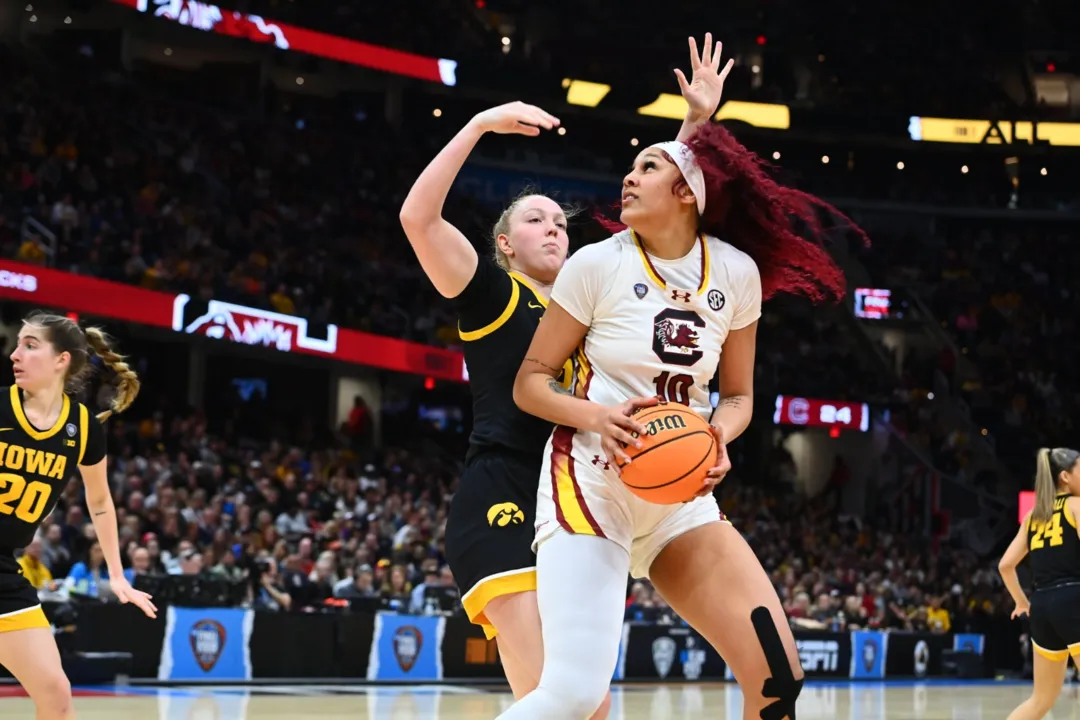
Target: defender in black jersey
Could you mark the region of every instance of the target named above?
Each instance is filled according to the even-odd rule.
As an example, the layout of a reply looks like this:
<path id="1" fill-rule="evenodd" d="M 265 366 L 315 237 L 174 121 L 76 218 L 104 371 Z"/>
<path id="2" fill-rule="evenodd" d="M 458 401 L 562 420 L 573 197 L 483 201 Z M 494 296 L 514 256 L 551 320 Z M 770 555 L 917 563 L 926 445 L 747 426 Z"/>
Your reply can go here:
<path id="1" fill-rule="evenodd" d="M 474 422 L 464 471 L 448 517 L 446 543 L 448 558 L 461 592 L 466 612 L 473 621 L 484 626 L 489 637 L 496 634 L 483 612 L 489 600 L 500 595 L 535 589 L 535 556 L 531 549 L 534 532 L 536 495 L 543 450 L 553 425 L 521 411 L 513 401 L 512 388 L 516 371 L 515 362 L 520 365 L 548 301 L 529 278 L 515 271 L 507 272 L 486 257 L 479 257 L 474 277 L 455 300 L 460 316 L 460 331 L 473 392 Z"/>
<path id="2" fill-rule="evenodd" d="M 1035 685 L 1033 695 L 1009 716 L 1013 720 L 1044 717 L 1056 700 L 1065 677 L 1066 661 L 1070 655 L 1080 665 L 1080 532 L 1077 520 L 1080 515 L 1080 452 L 1065 448 L 1039 450 L 1035 485 L 1036 505 L 1026 518 L 999 565 L 1003 580 L 1016 603 L 1013 618 L 1026 613 L 1030 619 L 1030 635 L 1034 653 Z M 1028 558 L 1032 576 L 1033 591 L 1030 602 L 1019 585 L 1016 567 L 1024 557 Z"/>
<path id="3" fill-rule="evenodd" d="M 474 421 L 466 463 L 447 518 L 446 553 L 469 618 L 483 627 L 489 638 L 505 631 L 485 612 L 493 600 L 527 593 L 536 589 L 535 557 L 531 549 L 542 450 L 552 429 L 550 424 L 521 412 L 513 402 L 513 380 L 546 306 L 548 292 L 568 253 L 567 220 L 563 207 L 545 196 L 533 194 L 519 196 L 502 214 L 493 231 L 494 257 L 478 253 L 460 231 L 442 217 L 442 206 L 456 174 L 479 138 L 488 131 L 534 135 L 558 125 L 558 120 L 538 108 L 514 102 L 477 115 L 428 166 L 415 183 L 401 210 L 401 223 L 428 277 L 443 296 L 454 300 L 459 316 L 459 329 L 473 393 Z M 542 648 L 534 595 L 530 604 L 511 603 L 503 613 L 503 624 L 523 627 L 521 638 L 499 640 L 518 647 L 511 655 L 537 656 L 527 674 L 536 676 L 527 684 L 512 668 L 507 668 L 508 679 L 525 693 L 538 681 Z"/>
<path id="4" fill-rule="evenodd" d="M 35 589 L 24 576 L 13 554 L 28 545 L 45 518 L 51 513 L 76 470 L 82 475 L 88 508 L 109 570 L 112 593 L 122 602 L 132 602 L 152 618 L 157 613 L 147 594 L 132 589 L 122 573 L 115 511 L 107 478 L 105 437 L 100 420 L 125 409 L 136 396 L 139 384 L 135 374 L 111 348 L 105 335 L 94 327 L 85 331 L 68 318 L 35 312 L 25 319 L 12 357 L 15 385 L 0 389 L 0 661 L 24 687 L 37 707 L 38 717 L 70 717 L 71 693 L 49 625 L 41 608 Z M 91 370 L 90 353 L 98 355 L 117 376 L 117 391 L 110 410 L 96 417 L 69 393 L 80 386 Z"/>

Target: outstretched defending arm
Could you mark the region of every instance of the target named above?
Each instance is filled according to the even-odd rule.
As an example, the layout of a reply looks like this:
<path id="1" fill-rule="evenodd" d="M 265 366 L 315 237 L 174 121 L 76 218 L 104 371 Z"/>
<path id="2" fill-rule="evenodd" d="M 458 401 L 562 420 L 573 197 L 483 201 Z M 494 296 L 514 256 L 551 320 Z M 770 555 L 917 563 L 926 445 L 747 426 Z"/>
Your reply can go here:
<path id="1" fill-rule="evenodd" d="M 487 132 L 538 136 L 541 128 L 550 129 L 558 125 L 559 121 L 539 108 L 519 102 L 514 102 L 487 110 L 473 117 L 432 161 L 416 180 L 400 211 L 399 219 L 422 267 L 440 294 L 448 298 L 456 297 L 465 289 L 475 272 L 478 261 L 477 253 L 466 237 L 442 216 L 445 200 L 456 177 L 481 136 Z"/>

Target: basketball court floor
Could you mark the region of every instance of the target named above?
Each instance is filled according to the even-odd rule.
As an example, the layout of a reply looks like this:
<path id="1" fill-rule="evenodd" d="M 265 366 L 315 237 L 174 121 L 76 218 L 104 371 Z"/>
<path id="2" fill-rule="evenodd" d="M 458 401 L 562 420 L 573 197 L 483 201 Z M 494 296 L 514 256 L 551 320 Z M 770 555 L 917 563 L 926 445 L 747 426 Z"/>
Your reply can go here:
<path id="1" fill-rule="evenodd" d="M 490 720 L 511 703 L 511 697 L 504 689 L 461 686 L 299 686 L 277 685 L 256 687 L 76 688 L 76 707 L 78 720 L 260 720 L 264 719 L 361 720 Z M 1020 683 L 927 681 L 919 682 L 809 684 L 798 703 L 798 720 L 1000 720 L 1029 694 L 1029 685 Z M 702 684 L 698 685 L 626 685 L 615 688 L 611 720 L 741 719 L 741 700 L 737 685 Z M 32 720 L 35 715 L 30 701 L 14 686 L 0 686 L 0 718 L 7 720 Z M 1080 720 L 1080 687 L 1066 686 L 1051 716 L 1053 720 Z"/>

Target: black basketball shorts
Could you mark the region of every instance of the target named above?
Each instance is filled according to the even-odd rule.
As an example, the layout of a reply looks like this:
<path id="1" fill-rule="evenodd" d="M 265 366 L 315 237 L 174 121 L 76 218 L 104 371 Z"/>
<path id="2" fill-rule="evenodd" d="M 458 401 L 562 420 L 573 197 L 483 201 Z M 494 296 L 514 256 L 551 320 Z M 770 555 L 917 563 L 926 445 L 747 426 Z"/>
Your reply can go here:
<path id="1" fill-rule="evenodd" d="M 5 571 L 0 571 L 0 633 L 33 628 L 49 628 L 50 624 L 43 612 L 36 589 L 20 574 L 15 572 L 7 572 L 5 567 Z"/>
<path id="2" fill-rule="evenodd" d="M 1031 595 L 1030 619 L 1031 637 L 1034 650 L 1050 660 L 1063 661 L 1071 654 L 1080 661 L 1080 583 L 1048 589 L 1038 590 Z"/>
<path id="3" fill-rule="evenodd" d="M 498 597 L 536 589 L 536 559 L 531 547 L 534 535 L 536 495 L 541 462 L 506 451 L 489 451 L 475 457 L 464 469 L 449 511 L 446 534 L 446 555 L 456 582 L 460 590 L 465 611 L 472 622 L 482 626 L 489 639 L 497 634 L 484 613 L 487 603 Z"/>

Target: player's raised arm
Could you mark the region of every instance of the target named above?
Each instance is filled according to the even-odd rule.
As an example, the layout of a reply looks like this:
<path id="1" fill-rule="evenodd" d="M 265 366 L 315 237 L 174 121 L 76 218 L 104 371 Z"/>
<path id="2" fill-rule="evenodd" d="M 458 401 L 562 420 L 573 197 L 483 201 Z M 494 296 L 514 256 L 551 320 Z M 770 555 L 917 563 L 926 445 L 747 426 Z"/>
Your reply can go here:
<path id="1" fill-rule="evenodd" d="M 400 211 L 400 222 L 424 270 L 440 294 L 448 298 L 458 297 L 473 277 L 478 261 L 476 251 L 466 237 L 455 227 L 443 218 L 443 206 L 454 180 L 481 136 L 488 132 L 537 136 L 541 128 L 548 129 L 558 126 L 560 120 L 538 108 L 518 101 L 486 110 L 473 117 L 432 161 L 416 180 Z"/>
<path id="2" fill-rule="evenodd" d="M 682 70 L 677 68 L 675 72 L 683 98 L 687 101 L 688 107 L 687 113 L 676 139 L 681 142 L 686 142 L 698 128 L 707 123 L 716 112 L 720 104 L 724 83 L 734 64 L 734 59 L 729 59 L 721 69 L 722 42 L 717 41 L 714 46 L 711 33 L 706 33 L 703 48 L 699 55 L 695 37 L 688 38 L 692 76 L 688 82 Z"/>

